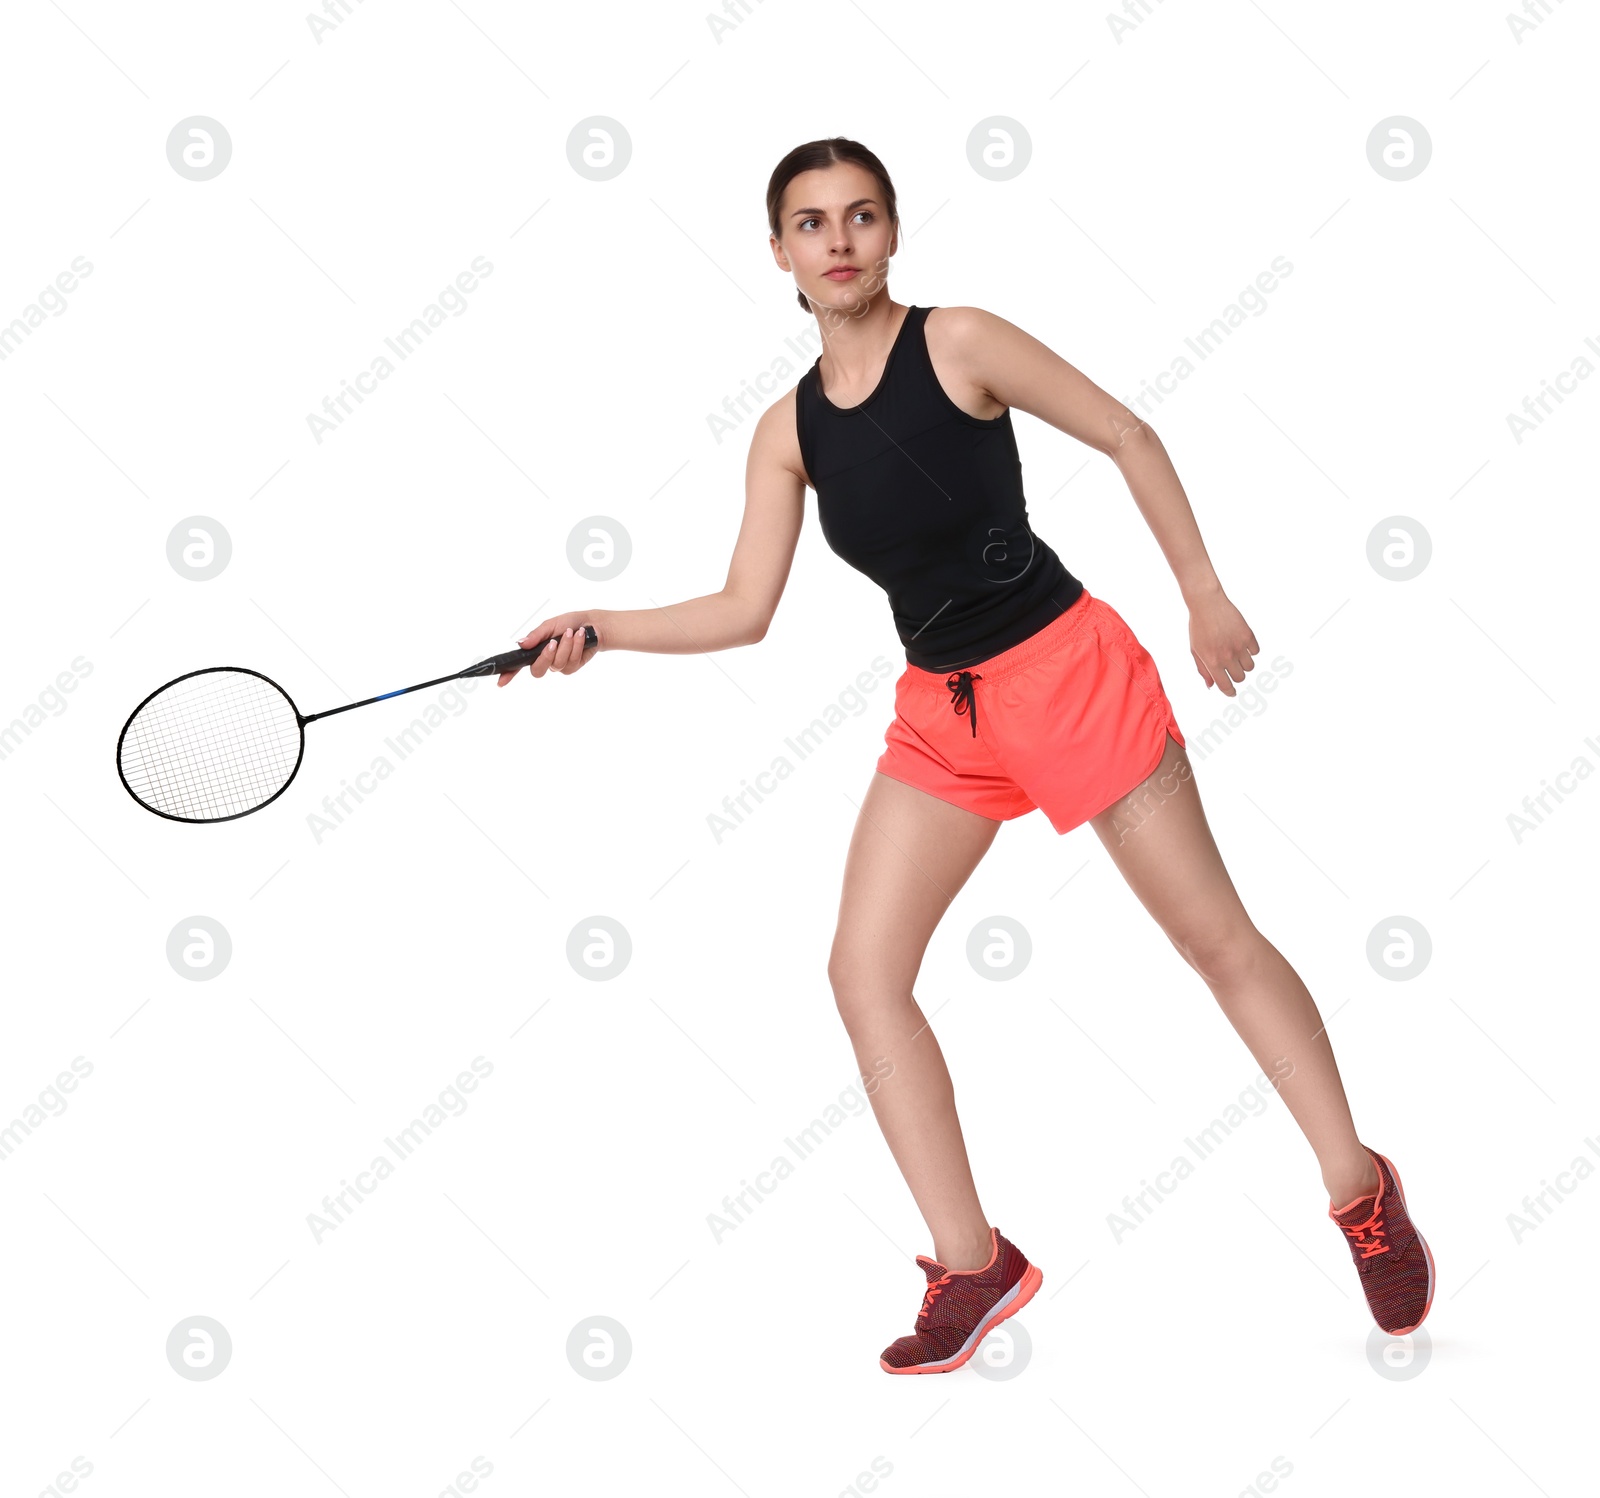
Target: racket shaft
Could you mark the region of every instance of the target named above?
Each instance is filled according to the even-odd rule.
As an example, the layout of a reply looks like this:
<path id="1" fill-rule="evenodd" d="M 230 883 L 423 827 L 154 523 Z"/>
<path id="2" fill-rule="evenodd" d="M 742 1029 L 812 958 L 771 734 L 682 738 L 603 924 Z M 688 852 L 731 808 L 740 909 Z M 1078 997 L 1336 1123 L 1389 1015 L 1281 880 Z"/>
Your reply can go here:
<path id="1" fill-rule="evenodd" d="M 302 717 L 302 725 L 367 705 L 463 678 L 497 675 L 529 665 L 538 659 L 543 646 L 537 649 L 524 649 L 493 656 L 450 675 L 424 682 L 315 714 Z M 593 626 L 585 624 L 585 650 L 599 643 Z M 560 636 L 552 636 L 549 640 L 560 640 Z"/>

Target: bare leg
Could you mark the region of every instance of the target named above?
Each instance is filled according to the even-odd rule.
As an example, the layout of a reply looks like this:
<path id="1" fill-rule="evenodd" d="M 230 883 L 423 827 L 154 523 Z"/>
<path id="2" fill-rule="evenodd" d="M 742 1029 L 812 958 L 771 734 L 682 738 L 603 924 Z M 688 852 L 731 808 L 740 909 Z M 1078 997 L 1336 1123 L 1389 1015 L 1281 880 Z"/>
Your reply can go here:
<path id="1" fill-rule="evenodd" d="M 1181 955 L 1202 978 L 1266 1076 L 1292 1066 L 1276 1087 L 1316 1155 L 1331 1202 L 1339 1206 L 1378 1188 L 1376 1169 L 1358 1140 L 1334 1056 L 1317 1007 L 1298 974 L 1249 919 L 1213 840 L 1186 752 L 1169 735 L 1163 761 L 1142 786 L 1091 821 L 1126 882 Z"/>
<path id="2" fill-rule="evenodd" d="M 860 811 L 848 853 L 837 928 L 829 963 L 829 978 L 863 1078 L 880 1077 L 869 1093 L 877 1120 L 933 1238 L 934 1257 L 950 1269 L 980 1269 L 990 1257 L 990 1227 L 978 1199 L 955 1106 L 951 1079 L 940 1048 L 912 992 L 927 944 L 941 916 L 991 844 L 1001 823 L 964 810 L 879 773 L 874 775 Z"/>

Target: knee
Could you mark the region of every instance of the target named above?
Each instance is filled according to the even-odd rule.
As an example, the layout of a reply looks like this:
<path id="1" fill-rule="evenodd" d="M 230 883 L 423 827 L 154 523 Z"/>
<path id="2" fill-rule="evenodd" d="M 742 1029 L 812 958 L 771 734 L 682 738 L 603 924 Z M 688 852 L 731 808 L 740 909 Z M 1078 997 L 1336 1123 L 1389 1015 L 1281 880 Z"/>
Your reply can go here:
<path id="1" fill-rule="evenodd" d="M 1173 934 L 1169 933 L 1169 940 L 1188 965 L 1214 990 L 1231 990 L 1246 982 L 1258 968 L 1270 948 L 1262 934 L 1251 924 Z"/>
<path id="2" fill-rule="evenodd" d="M 828 963 L 828 977 L 838 1011 L 848 1030 L 854 1030 L 887 1013 L 909 993 L 909 985 L 902 985 L 893 974 L 885 971 L 883 964 L 836 947 Z"/>
<path id="3" fill-rule="evenodd" d="M 827 973 L 836 1006 L 847 1027 L 869 1007 L 872 985 L 861 964 L 852 960 L 836 948 L 829 961 Z"/>

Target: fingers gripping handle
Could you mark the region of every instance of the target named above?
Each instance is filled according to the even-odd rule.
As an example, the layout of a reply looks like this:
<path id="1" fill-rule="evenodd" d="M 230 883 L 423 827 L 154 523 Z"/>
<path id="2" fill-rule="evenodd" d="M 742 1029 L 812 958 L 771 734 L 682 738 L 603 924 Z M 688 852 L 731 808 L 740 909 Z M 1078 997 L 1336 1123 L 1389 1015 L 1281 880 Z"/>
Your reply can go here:
<path id="1" fill-rule="evenodd" d="M 470 667 L 461 674 L 465 676 L 478 676 L 497 675 L 529 665 L 538 660 L 544 648 L 552 641 L 559 641 L 560 636 L 552 636 L 536 648 L 522 649 L 493 656 Z M 584 627 L 584 649 L 593 648 L 599 641 L 593 626 L 586 623 Z"/>

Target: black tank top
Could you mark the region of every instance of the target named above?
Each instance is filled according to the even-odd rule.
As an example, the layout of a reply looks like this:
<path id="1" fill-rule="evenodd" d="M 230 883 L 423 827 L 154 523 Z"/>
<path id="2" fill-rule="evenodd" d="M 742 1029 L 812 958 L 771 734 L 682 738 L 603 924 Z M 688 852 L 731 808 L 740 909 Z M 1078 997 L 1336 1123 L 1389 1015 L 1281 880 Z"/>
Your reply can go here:
<path id="1" fill-rule="evenodd" d="M 1084 587 L 1028 524 L 1020 464 L 1009 408 L 996 418 L 978 419 L 961 410 L 941 388 L 928 353 L 923 324 L 932 308 L 909 307 L 876 388 L 856 407 L 838 408 L 821 391 L 820 354 L 796 388 L 797 434 L 803 462 L 817 495 L 820 526 L 831 550 L 886 590 L 907 661 L 926 670 L 955 670 L 986 660 L 1038 632 L 1076 601 Z"/>

